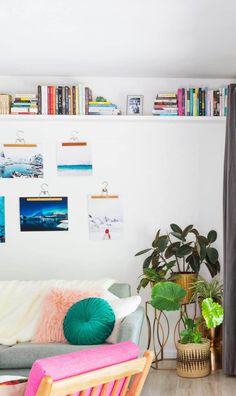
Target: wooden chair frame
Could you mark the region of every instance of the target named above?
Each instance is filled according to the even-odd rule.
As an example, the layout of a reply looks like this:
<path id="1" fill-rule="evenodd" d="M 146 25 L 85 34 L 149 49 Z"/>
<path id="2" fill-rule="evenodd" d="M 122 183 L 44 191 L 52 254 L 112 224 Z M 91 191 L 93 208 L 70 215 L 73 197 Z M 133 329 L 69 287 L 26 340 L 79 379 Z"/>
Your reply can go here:
<path id="1" fill-rule="evenodd" d="M 92 388 L 91 396 L 97 396 L 97 392 L 100 386 L 102 385 L 100 396 L 106 396 L 107 390 L 110 382 L 115 380 L 111 395 L 112 396 L 116 396 L 121 382 L 125 379 L 120 396 L 138 396 L 140 395 L 151 365 L 153 358 L 153 353 L 150 351 L 146 351 L 143 357 L 139 358 L 119 364 L 114 365 L 101 369 L 96 370 L 83 374 L 71 377 L 53 382 L 53 379 L 49 376 L 44 377 L 41 382 L 38 390 L 36 396 L 73 396 L 74 393 L 81 391 L 80 396 L 85 396 L 88 389 Z"/>

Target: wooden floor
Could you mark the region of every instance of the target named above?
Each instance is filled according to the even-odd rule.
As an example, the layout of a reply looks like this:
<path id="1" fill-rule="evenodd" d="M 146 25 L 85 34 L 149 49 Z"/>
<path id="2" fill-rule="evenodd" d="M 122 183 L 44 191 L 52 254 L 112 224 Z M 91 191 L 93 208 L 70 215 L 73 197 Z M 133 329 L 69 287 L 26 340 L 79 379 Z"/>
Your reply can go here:
<path id="1" fill-rule="evenodd" d="M 178 377 L 175 370 L 157 370 L 151 369 L 142 393 L 142 396 L 232 396 L 236 395 L 236 377 L 227 377 L 220 371 L 215 372 L 207 377 L 199 379 L 187 379 Z"/>

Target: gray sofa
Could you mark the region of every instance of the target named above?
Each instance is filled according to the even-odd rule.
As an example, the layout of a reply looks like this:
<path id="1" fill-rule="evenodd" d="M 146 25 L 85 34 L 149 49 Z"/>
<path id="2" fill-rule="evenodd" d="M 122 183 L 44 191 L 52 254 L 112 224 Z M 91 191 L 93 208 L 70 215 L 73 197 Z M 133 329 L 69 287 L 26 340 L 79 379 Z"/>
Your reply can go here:
<path id="1" fill-rule="evenodd" d="M 79 350 L 95 347 L 95 345 L 91 346 L 85 346 L 55 343 L 47 344 L 36 344 L 26 342 L 28 343 L 20 343 L 10 347 L 2 345 L 0 345 L 0 375 L 28 375 L 30 369 L 34 361 L 40 358 L 56 355 L 72 352 Z M 138 309 L 133 313 L 125 318 L 122 323 L 119 334 L 118 341 L 119 342 L 130 340 L 138 344 L 139 342 L 144 316 L 144 312 L 143 307 L 138 307 Z M 128 284 L 115 283 L 109 290 L 114 294 L 121 298 L 127 297 L 131 295 L 130 285 Z"/>

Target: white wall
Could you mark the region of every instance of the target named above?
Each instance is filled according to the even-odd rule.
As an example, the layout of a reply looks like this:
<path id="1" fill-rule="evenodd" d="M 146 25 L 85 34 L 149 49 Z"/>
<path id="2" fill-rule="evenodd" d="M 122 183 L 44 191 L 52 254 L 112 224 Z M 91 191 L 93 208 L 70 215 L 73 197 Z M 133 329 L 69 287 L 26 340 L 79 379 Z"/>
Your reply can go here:
<path id="1" fill-rule="evenodd" d="M 0 245 L 1 279 L 38 279 L 59 278 L 76 279 L 112 277 L 119 281 L 131 283 L 134 293 L 137 283 L 137 277 L 141 273 L 142 259 L 134 259 L 134 254 L 139 250 L 149 246 L 158 227 L 165 232 L 172 221 L 184 226 L 193 222 L 203 233 L 213 228 L 220 234 L 217 245 L 222 255 L 222 179 L 225 123 L 216 120 L 212 122 L 115 122 L 38 122 L 29 120 L 28 122 L 0 122 L 0 142 L 14 142 L 17 129 L 24 129 L 27 142 L 43 143 L 45 158 L 45 180 L 52 195 L 64 195 L 69 197 L 69 209 L 70 231 L 59 233 L 21 233 L 19 229 L 19 196 L 37 196 L 40 190 L 41 180 L 0 180 L 0 194 L 6 196 L 6 244 Z M 124 239 L 120 241 L 99 242 L 89 241 L 87 219 L 87 194 L 99 192 L 101 181 L 108 180 L 110 192 L 122 195 L 123 201 L 125 225 Z M 125 94 L 145 94 L 145 113 L 150 113 L 153 100 L 158 90 L 175 89 L 180 86 L 188 86 L 196 84 L 214 87 L 224 86 L 226 82 L 219 80 L 208 81 L 141 79 L 117 79 L 91 79 L 87 81 L 96 94 L 103 95 L 125 108 Z M 69 139 L 71 132 L 75 129 L 79 131 L 81 139 L 87 139 L 91 142 L 93 151 L 94 177 L 68 178 L 56 178 L 56 142 Z M 72 83 L 79 79 L 44 78 L 17 78 L 12 79 L 0 77 L 0 90 L 7 92 L 33 92 L 37 83 Z M 144 299 L 150 298 L 150 290 L 143 292 Z"/>

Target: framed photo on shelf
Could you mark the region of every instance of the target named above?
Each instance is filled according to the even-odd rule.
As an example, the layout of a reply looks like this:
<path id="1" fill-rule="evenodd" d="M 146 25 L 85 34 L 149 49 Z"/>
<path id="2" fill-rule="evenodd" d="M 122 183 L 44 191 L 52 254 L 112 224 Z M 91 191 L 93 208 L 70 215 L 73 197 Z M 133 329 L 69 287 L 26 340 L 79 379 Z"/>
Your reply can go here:
<path id="1" fill-rule="evenodd" d="M 143 95 L 127 95 L 127 115 L 142 115 L 143 113 Z"/>

